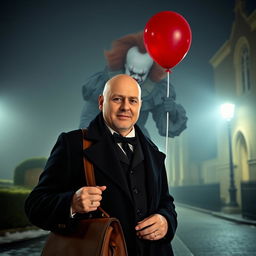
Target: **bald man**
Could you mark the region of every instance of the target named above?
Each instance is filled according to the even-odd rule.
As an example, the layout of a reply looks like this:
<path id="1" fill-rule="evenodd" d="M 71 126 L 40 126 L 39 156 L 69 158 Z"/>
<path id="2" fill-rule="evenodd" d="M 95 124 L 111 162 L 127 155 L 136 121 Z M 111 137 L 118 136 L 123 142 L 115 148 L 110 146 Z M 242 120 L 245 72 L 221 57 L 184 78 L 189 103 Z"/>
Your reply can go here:
<path id="1" fill-rule="evenodd" d="M 173 200 L 169 193 L 164 162 L 165 157 L 149 139 L 145 137 L 136 124 L 142 103 L 140 87 L 134 78 L 124 74 L 113 77 L 107 82 L 104 88 L 103 94 L 99 96 L 99 108 L 101 112 L 89 125 L 86 139 L 92 141 L 90 149 L 82 150 L 82 133 L 80 129 L 66 133 L 62 133 L 52 151 L 38 184 L 31 193 L 26 201 L 25 209 L 28 217 L 32 223 L 44 229 L 63 232 L 63 229 L 68 230 L 77 219 L 82 218 L 98 217 L 97 207 L 101 206 L 110 216 L 118 218 L 123 228 L 129 256 L 173 255 L 171 244 L 177 225 L 177 217 Z M 83 157 L 87 158 L 93 163 L 97 187 L 88 187 L 84 178 Z"/>

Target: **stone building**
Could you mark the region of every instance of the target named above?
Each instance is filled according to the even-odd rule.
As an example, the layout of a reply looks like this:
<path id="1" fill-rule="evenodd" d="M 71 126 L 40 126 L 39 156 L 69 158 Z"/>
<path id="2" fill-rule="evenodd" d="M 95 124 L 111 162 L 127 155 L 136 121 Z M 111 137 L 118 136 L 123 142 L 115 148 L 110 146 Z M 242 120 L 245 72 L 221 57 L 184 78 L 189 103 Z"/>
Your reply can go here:
<path id="1" fill-rule="evenodd" d="M 235 20 L 233 24 L 229 40 L 225 42 L 215 55 L 211 58 L 210 62 L 214 70 L 215 86 L 217 102 L 231 102 L 235 104 L 235 114 L 233 120 L 231 120 L 231 134 L 232 150 L 234 161 L 234 178 L 237 191 L 237 201 L 239 206 L 242 207 L 241 184 L 250 181 L 256 181 L 256 136 L 255 132 L 256 124 L 256 117 L 255 113 L 256 109 L 256 9 L 251 13 L 247 13 L 245 2 L 240 0 L 236 1 L 235 10 Z M 224 121 L 217 126 L 217 149 L 218 155 L 215 164 L 217 175 L 220 179 L 221 189 L 221 196 L 225 202 L 229 202 L 229 195 L 228 190 L 230 177 L 228 159 L 228 138 L 225 127 L 227 125 Z M 206 163 L 204 171 L 206 175 L 209 171 Z M 209 182 L 213 178 L 209 175 Z"/>
<path id="2" fill-rule="evenodd" d="M 213 70 L 216 101 L 217 106 L 227 102 L 235 104 L 235 111 L 233 119 L 230 121 L 231 135 L 232 154 L 234 166 L 234 182 L 236 190 L 236 200 L 238 205 L 237 210 L 242 212 L 245 216 L 256 218 L 256 113 L 256 9 L 248 11 L 247 1 L 241 0 L 236 0 L 234 9 L 235 17 L 229 38 L 214 55 L 210 60 Z M 174 192 L 181 201 L 186 202 L 197 201 L 197 205 L 204 207 L 203 203 L 198 202 L 196 198 L 189 198 L 194 193 L 194 197 L 199 197 L 202 192 L 208 193 L 210 205 L 211 193 L 217 193 L 222 207 L 230 203 L 230 185 L 231 175 L 229 157 L 229 143 L 227 129 L 227 121 L 223 120 L 215 123 L 216 129 L 217 151 L 216 158 L 198 163 L 194 163 L 185 155 L 190 153 L 186 151 L 186 138 L 181 136 L 180 141 L 175 149 L 179 148 L 181 153 L 183 164 L 176 164 L 176 169 L 172 167 L 169 176 L 171 181 L 172 177 L 176 181 Z M 191 195 L 186 195 L 191 188 L 191 185 L 194 189 Z M 210 187 L 214 184 L 216 185 L 213 192 Z"/>

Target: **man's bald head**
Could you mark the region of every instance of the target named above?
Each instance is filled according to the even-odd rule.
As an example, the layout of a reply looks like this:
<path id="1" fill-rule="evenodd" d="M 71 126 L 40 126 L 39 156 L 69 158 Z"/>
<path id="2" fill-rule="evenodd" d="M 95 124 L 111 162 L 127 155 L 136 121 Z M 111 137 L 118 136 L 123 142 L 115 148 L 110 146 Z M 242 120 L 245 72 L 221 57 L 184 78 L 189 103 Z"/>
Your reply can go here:
<path id="1" fill-rule="evenodd" d="M 123 87 L 128 85 L 135 87 L 137 87 L 139 91 L 139 98 L 141 101 L 141 89 L 139 85 L 135 79 L 128 75 L 124 74 L 120 74 L 118 75 L 117 75 L 108 80 L 104 87 L 103 92 L 103 96 L 105 96 L 111 88 L 111 87 L 116 85 L 117 84 L 122 83 L 122 85 Z"/>

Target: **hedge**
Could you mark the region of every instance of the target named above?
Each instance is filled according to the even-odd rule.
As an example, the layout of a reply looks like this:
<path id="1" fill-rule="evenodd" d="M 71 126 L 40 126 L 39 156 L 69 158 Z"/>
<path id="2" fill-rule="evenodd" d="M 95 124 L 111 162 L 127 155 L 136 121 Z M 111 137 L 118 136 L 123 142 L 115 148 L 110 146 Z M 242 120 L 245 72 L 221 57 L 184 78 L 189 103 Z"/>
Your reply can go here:
<path id="1" fill-rule="evenodd" d="M 0 229 L 8 229 L 20 227 L 24 227 L 30 225 L 31 225 L 28 220 L 25 214 L 24 207 L 24 203 L 28 195 L 31 191 L 32 190 L 22 187 L 13 187 L 15 186 L 11 187 L 0 188 L 0 203 L 1 207 L 0 222 Z"/>
<path id="2" fill-rule="evenodd" d="M 4 179 L 0 179 L 0 187 L 8 187 L 13 185 L 13 181 L 11 180 Z"/>

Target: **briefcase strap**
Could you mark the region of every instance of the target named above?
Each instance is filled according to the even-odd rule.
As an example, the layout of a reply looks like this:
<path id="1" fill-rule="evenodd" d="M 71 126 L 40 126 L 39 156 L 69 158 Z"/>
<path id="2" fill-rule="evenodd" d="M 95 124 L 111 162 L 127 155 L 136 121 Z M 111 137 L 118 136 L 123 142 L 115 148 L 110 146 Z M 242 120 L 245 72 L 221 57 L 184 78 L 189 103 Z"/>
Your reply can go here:
<path id="1" fill-rule="evenodd" d="M 94 173 L 94 169 L 93 165 L 87 158 L 83 157 L 83 161 L 84 167 L 85 176 L 87 183 L 88 186 L 96 186 L 95 176 Z M 84 150 L 91 146 L 92 142 L 88 140 L 85 139 L 85 137 L 87 133 L 87 129 L 81 129 L 83 134 L 83 150 Z M 98 207 L 98 210 L 102 212 L 102 217 L 109 217 L 111 216 L 100 207 Z"/>

